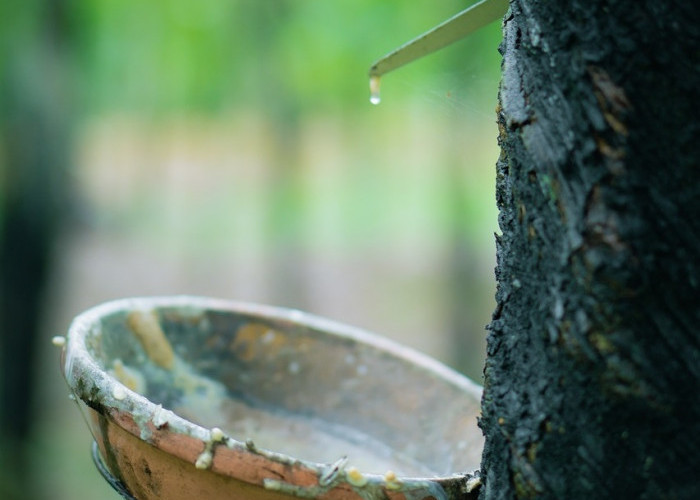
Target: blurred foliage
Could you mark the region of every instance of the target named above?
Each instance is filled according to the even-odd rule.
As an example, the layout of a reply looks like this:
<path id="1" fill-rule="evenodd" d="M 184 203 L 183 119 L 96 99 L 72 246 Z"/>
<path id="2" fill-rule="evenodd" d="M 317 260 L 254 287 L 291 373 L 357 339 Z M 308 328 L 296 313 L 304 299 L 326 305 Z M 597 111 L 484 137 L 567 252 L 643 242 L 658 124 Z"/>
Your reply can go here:
<path id="1" fill-rule="evenodd" d="M 283 106 L 306 112 L 331 107 L 351 109 L 363 104 L 367 94 L 366 73 L 373 60 L 463 8 L 463 2 L 446 0 L 418 3 L 395 0 L 330 2 L 326 0 L 240 0 L 235 2 L 160 0 L 141 2 L 133 0 L 72 1 L 70 27 L 74 34 L 76 61 L 80 76 L 77 84 L 88 112 L 128 109 L 161 113 L 188 110 L 215 112 L 234 107 L 268 105 L 281 100 L 291 101 Z M 440 58 L 429 58 L 413 76 L 416 85 L 431 80 Z M 494 52 L 496 42 L 491 35 L 488 50 Z"/>
<path id="2" fill-rule="evenodd" d="M 368 69 L 374 60 L 466 7 L 462 0 L 446 0 L 418 3 L 395 0 L 359 0 L 340 2 L 321 0 L 240 0 L 236 1 L 200 0 L 194 3 L 180 0 L 63 0 L 62 21 L 53 24 L 64 31 L 65 65 L 70 68 L 71 108 L 77 124 L 94 127 L 90 117 L 129 116 L 134 125 L 152 122 L 162 124 L 180 118 L 191 123 L 195 116 L 226 120 L 249 116 L 264 123 L 258 129 L 278 151 L 269 160 L 275 173 L 265 188 L 271 201 L 267 235 L 275 242 L 303 239 L 303 218 L 320 192 L 311 191 L 295 169 L 303 168 L 294 151 L 302 127 L 315 117 L 332 117 L 355 143 L 344 145 L 339 173 L 346 185 L 335 194 L 343 207 L 340 220 L 348 235 L 342 243 L 364 241 L 387 231 L 374 214 L 409 210 L 403 200 L 413 186 L 392 168 L 392 155 L 398 154 L 401 128 L 417 120 L 423 122 L 426 149 L 446 133 L 444 142 L 465 143 L 464 131 L 453 127 L 477 123 L 473 132 L 481 134 L 484 121 L 493 122 L 498 69 L 497 45 L 501 34 L 497 23 L 465 40 L 387 75 L 383 83 L 384 102 L 378 109 L 368 104 Z M 4 33 L 1 66 L 11 72 L 43 37 L 41 17 L 52 16 L 52 2 L 33 0 L 4 3 L 0 26 Z M 444 188 L 433 189 L 415 210 L 436 212 L 438 224 L 451 225 L 452 199 L 446 195 L 455 180 L 440 174 L 445 165 L 444 151 L 435 151 L 435 166 L 419 167 Z M 151 186 L 142 185 L 123 206 L 124 223 L 135 229 L 148 222 L 147 233 L 158 227 Z M 493 207 L 492 191 L 480 182 L 462 185 L 470 193 L 460 208 L 473 233 L 491 237 L 481 224 L 484 207 Z M 250 194 L 235 189 L 242 181 L 224 186 L 239 202 Z M 199 217 L 210 222 L 212 236 L 221 235 L 222 222 L 211 217 Z M 231 214 L 244 203 L 211 207 L 211 211 Z M 384 224 L 402 223 L 386 214 Z M 475 161 L 479 152 L 463 152 Z M 363 192 L 362 204 L 356 202 L 358 192 Z M 143 168 L 153 169 L 142 157 Z"/>

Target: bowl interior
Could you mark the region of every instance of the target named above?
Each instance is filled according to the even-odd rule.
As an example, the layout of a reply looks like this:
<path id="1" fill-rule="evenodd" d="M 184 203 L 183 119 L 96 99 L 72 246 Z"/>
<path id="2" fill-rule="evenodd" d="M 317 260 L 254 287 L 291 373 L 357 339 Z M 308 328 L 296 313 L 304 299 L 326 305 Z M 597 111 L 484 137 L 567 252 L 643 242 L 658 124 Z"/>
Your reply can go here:
<path id="1" fill-rule="evenodd" d="M 237 441 L 253 440 L 256 446 L 312 462 L 329 463 L 347 455 L 349 463 L 367 472 L 381 474 L 390 469 L 400 475 L 416 477 L 439 476 L 478 469 L 483 442 L 475 421 L 479 410 L 479 389 L 473 383 L 424 356 L 367 333 L 293 311 L 242 306 L 216 307 L 157 304 L 147 307 L 142 304 L 137 307 L 118 308 L 98 317 L 97 326 L 86 330 L 85 347 L 99 368 L 128 388 L 193 423 L 209 428 L 218 427 Z"/>

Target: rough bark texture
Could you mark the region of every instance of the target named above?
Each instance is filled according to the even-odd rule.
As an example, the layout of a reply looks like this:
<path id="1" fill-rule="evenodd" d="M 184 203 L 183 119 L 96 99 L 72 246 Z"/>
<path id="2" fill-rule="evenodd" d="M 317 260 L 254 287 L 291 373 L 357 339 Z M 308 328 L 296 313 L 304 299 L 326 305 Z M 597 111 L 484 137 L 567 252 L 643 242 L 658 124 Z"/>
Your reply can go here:
<path id="1" fill-rule="evenodd" d="M 679 498 L 700 498 L 700 263 L 700 129 L 697 112 L 700 95 L 700 10 L 687 1 L 571 0 L 563 2 L 515 0 L 504 24 L 503 71 L 499 112 L 501 155 L 498 164 L 497 196 L 502 234 L 498 239 L 498 305 L 489 328 L 482 425 L 486 437 L 481 498 Z"/>

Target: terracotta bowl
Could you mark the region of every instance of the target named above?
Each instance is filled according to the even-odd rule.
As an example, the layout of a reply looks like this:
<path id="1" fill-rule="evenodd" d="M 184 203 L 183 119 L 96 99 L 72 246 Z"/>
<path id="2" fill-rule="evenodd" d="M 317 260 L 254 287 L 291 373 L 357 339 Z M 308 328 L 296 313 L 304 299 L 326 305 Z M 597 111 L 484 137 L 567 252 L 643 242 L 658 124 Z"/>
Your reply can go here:
<path id="1" fill-rule="evenodd" d="M 124 488 L 124 494 L 139 499 L 281 499 L 293 497 L 332 499 L 435 499 L 470 498 L 479 482 L 473 472 L 478 466 L 484 442 L 475 421 L 479 411 L 481 389 L 471 381 L 427 357 L 382 338 L 298 311 L 194 297 L 131 298 L 101 305 L 77 316 L 70 328 L 63 352 L 63 371 L 69 386 L 85 413 L 99 450 L 101 466 Z"/>

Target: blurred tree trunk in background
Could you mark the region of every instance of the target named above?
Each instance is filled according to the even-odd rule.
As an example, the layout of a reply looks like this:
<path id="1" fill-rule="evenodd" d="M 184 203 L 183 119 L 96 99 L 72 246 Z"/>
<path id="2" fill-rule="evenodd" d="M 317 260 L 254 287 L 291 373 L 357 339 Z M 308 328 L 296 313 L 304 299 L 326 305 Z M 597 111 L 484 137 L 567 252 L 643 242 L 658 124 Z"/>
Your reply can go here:
<path id="1" fill-rule="evenodd" d="M 244 2 L 239 6 L 241 18 L 248 20 L 249 29 L 245 36 L 258 58 L 253 79 L 258 85 L 249 91 L 259 105 L 258 110 L 270 125 L 269 134 L 271 168 L 268 185 L 268 197 L 265 217 L 267 246 L 271 253 L 269 260 L 272 264 L 268 274 L 260 277 L 273 284 L 270 290 L 271 303 L 302 309 L 308 309 L 308 298 L 306 294 L 303 239 L 305 235 L 298 221 L 304 218 L 293 212 L 302 208 L 300 188 L 302 174 L 299 156 L 299 137 L 301 122 L 301 104 L 290 88 L 287 78 L 279 64 L 279 41 L 284 38 L 284 28 L 288 25 L 290 13 L 293 9 L 289 0 L 271 3 L 263 2 Z"/>
<path id="2" fill-rule="evenodd" d="M 498 303 L 489 331 L 481 425 L 487 438 L 482 464 L 484 485 L 480 498 L 612 498 L 685 499 L 700 498 L 700 175 L 700 123 L 697 113 L 700 96 L 700 10 L 687 1 L 573 0 L 562 2 L 515 0 L 505 21 L 499 118 L 502 153 L 498 163 L 498 198 L 502 236 L 498 238 Z"/>
<path id="3" fill-rule="evenodd" d="M 28 443 L 32 421 L 32 399 L 35 369 L 34 365 L 43 289 L 51 258 L 52 245 L 66 200 L 65 174 L 69 147 L 68 85 L 65 65 L 66 41 L 66 5 L 61 1 L 17 2 L 3 7 L 4 13 L 0 26 L 4 32 L 0 73 L 0 286 L 0 497 L 4 500 L 33 498 L 32 481 L 27 466 Z"/>
<path id="4" fill-rule="evenodd" d="M 490 58 L 496 40 L 500 35 L 500 23 L 493 23 L 491 27 L 479 31 L 448 50 L 447 67 L 464 69 L 451 75 L 450 80 L 454 80 L 454 94 L 449 90 L 444 98 L 454 101 L 458 109 L 449 113 L 449 143 L 460 147 L 451 147 L 442 179 L 447 209 L 448 232 L 446 238 L 449 251 L 445 259 L 445 276 L 448 294 L 445 300 L 450 349 L 448 363 L 480 384 L 483 370 L 485 347 L 485 328 L 492 310 L 493 294 L 486 291 L 493 289 L 491 235 L 483 231 L 479 221 L 488 221 L 489 226 L 494 219 L 485 216 L 492 208 L 494 191 L 485 189 L 485 177 L 492 173 L 489 165 L 480 160 L 485 150 L 484 135 L 477 132 L 483 128 L 483 121 L 471 118 L 472 126 L 465 129 L 464 111 L 471 115 L 482 115 L 491 119 L 496 105 L 496 93 L 499 76 L 498 61 Z M 488 137 L 495 142 L 496 137 Z"/>
<path id="5" fill-rule="evenodd" d="M 464 187 L 464 177 L 460 175 L 463 165 L 455 163 L 449 165 L 446 176 L 448 181 L 447 194 L 449 198 L 449 213 L 451 250 L 447 258 L 446 272 L 449 294 L 447 298 L 447 316 L 451 349 L 449 363 L 461 372 L 478 381 L 483 363 L 484 326 L 488 320 L 478 314 L 489 310 L 489 304 L 485 304 L 483 290 L 486 285 L 481 278 L 484 274 L 480 268 L 481 261 L 479 253 L 479 245 L 473 242 L 466 230 L 466 222 L 463 215 L 467 213 L 468 197 Z M 455 131 L 460 129 L 455 125 Z"/>

